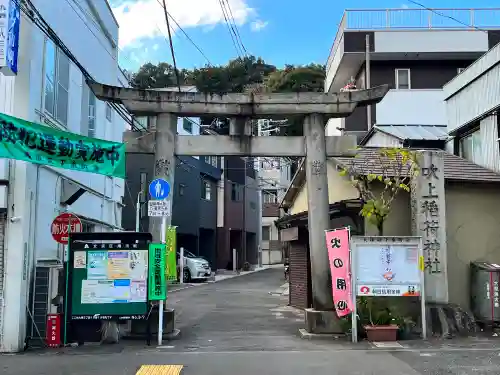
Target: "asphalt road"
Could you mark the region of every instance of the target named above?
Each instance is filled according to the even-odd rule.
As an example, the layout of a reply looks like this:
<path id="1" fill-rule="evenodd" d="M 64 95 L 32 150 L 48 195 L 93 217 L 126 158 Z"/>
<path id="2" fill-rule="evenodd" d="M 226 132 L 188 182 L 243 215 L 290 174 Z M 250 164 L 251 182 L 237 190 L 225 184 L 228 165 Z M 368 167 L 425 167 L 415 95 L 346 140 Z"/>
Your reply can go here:
<path id="1" fill-rule="evenodd" d="M 183 375 L 224 375 L 228 374 L 247 375 L 296 374 L 313 373 L 317 375 L 418 375 L 429 374 L 465 375 L 500 374 L 500 338 L 492 337 L 425 342 L 401 342 L 402 348 L 376 348 L 367 342 L 354 345 L 340 339 L 333 341 L 310 341 L 299 339 L 298 328 L 303 327 L 303 317 L 300 311 L 286 307 L 287 298 L 269 294 L 282 285 L 282 270 L 272 269 L 179 291 L 170 295 L 168 304 L 176 309 L 177 326 L 182 332 L 180 339 L 164 343 L 162 347 L 148 347 L 138 342 L 124 342 L 116 345 L 94 346 L 11 355 L 0 356 L 0 374 L 37 375 L 51 374 L 94 375 L 135 374 L 141 365 L 159 364 L 164 365 L 184 365 Z"/>

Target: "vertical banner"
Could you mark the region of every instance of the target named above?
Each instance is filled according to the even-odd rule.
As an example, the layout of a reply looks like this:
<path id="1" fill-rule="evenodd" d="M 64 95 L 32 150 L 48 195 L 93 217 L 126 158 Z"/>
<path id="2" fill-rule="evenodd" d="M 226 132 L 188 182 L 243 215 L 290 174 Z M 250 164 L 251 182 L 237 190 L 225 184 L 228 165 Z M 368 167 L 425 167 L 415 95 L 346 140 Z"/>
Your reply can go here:
<path id="1" fill-rule="evenodd" d="M 166 280 L 168 282 L 177 281 L 177 268 L 176 245 L 176 226 L 171 226 L 167 229 L 166 238 L 166 270 L 165 268 Z"/>
<path id="2" fill-rule="evenodd" d="M 166 244 L 150 244 L 149 247 L 148 284 L 148 299 L 151 301 L 158 301 L 167 299 L 166 298 L 165 264 Z"/>
<path id="3" fill-rule="evenodd" d="M 352 312 L 352 294 L 350 274 L 349 234 L 349 228 L 336 229 L 338 230 L 326 231 L 325 234 L 332 279 L 332 288 L 333 298 L 337 314 L 340 317 L 346 316 Z"/>

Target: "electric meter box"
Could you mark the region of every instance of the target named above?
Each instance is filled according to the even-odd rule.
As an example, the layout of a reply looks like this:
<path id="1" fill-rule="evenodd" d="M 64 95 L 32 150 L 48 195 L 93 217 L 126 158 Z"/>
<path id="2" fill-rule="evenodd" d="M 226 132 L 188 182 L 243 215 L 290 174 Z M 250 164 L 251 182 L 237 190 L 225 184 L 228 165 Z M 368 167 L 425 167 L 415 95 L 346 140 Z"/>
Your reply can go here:
<path id="1" fill-rule="evenodd" d="M 470 266 L 470 300 L 471 310 L 477 320 L 483 322 L 495 322 L 500 321 L 500 264 L 483 262 L 473 262 Z"/>

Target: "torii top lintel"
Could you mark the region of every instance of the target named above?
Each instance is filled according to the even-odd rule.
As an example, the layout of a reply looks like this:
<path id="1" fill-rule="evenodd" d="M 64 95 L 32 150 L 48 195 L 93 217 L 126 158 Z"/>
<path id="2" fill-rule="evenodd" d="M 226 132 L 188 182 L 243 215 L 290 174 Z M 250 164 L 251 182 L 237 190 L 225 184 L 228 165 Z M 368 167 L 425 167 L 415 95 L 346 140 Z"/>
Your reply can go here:
<path id="1" fill-rule="evenodd" d="M 183 117 L 196 117 L 207 115 L 234 117 L 257 117 L 279 115 L 305 115 L 315 113 L 321 113 L 328 117 L 348 117 L 357 106 L 365 106 L 378 103 L 382 100 L 389 89 L 388 85 L 383 85 L 368 89 L 329 94 L 312 92 L 284 93 L 258 94 L 230 93 L 222 95 L 216 94 L 154 90 L 146 90 L 111 86 L 93 82 L 87 82 L 94 94 L 101 100 L 122 103 L 132 114 L 142 114 L 173 113 Z"/>

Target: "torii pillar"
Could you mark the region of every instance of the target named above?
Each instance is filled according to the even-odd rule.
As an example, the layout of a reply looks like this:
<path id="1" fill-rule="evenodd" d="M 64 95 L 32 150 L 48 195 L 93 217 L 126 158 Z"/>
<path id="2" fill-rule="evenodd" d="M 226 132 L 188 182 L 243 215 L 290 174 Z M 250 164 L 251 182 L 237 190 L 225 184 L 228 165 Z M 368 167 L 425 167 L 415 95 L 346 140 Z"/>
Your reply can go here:
<path id="1" fill-rule="evenodd" d="M 317 93 L 257 94 L 231 94 L 221 95 L 187 92 L 144 90 L 117 87 L 87 82 L 98 99 L 123 104 L 131 114 L 146 116 L 157 116 L 156 133 L 145 135 L 138 132 L 125 132 L 124 138 L 129 152 L 155 153 L 155 166 L 167 161 L 169 177 L 173 180 L 175 155 L 202 156 L 281 157 L 305 157 L 308 198 L 309 241 L 313 302 L 313 308 L 306 311 L 307 319 L 317 321 L 318 333 L 327 333 L 338 329 L 332 296 L 330 270 L 325 240 L 325 230 L 329 229 L 329 209 L 326 159 L 353 153 L 356 146 L 355 136 L 325 136 L 325 123 L 330 118 L 348 117 L 356 107 L 379 103 L 388 91 L 387 85 L 361 90 L 333 94 Z M 287 137 L 283 136 L 263 137 L 253 137 L 248 119 L 255 118 L 285 117 L 289 115 L 304 116 L 304 136 Z M 230 136 L 214 135 L 190 136 L 176 135 L 174 127 L 176 116 L 189 117 L 214 116 L 230 118 Z M 159 240 L 159 225 L 153 219 L 150 226 L 155 242 Z M 164 177 L 166 173 L 155 167 L 158 177 Z"/>

